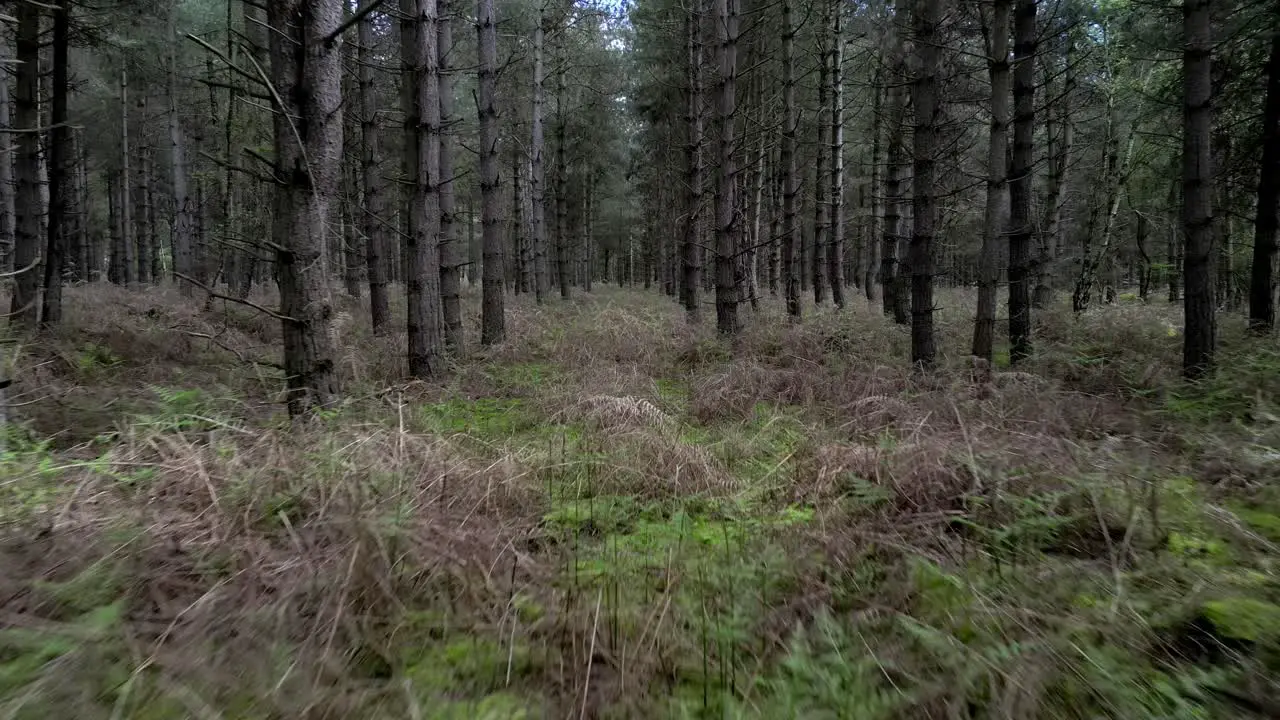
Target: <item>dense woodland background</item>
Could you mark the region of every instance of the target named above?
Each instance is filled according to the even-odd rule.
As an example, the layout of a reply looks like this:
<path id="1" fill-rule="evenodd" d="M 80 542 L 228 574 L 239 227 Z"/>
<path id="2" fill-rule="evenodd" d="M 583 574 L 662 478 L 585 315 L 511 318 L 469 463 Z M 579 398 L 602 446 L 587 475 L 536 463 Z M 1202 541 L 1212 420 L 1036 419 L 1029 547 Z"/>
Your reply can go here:
<path id="1" fill-rule="evenodd" d="M 1199 377 L 1213 360 L 1215 312 L 1247 311 L 1260 332 L 1273 326 L 1277 179 L 1275 5 L 1264 2 L 1159 4 L 1010 2 L 888 5 L 849 3 L 559 5 L 275 3 L 16 3 L 6 25 L 12 61 L 0 112 L 11 128 L 1 173 L 4 263 L 15 280 L 11 316 L 19 328 L 59 323 L 62 285 L 69 282 L 176 283 L 185 292 L 244 300 L 256 285 L 279 281 L 293 409 L 338 395 L 325 323 L 332 317 L 331 277 L 355 298 L 368 291 L 375 330 L 387 324 L 386 283 L 406 284 L 410 375 L 437 374 L 441 355 L 466 350 L 458 292 L 464 283 L 486 286 L 482 342 L 502 339 L 505 292 L 569 296 L 598 282 L 654 285 L 680 300 L 696 323 L 712 291 L 719 332 L 735 334 L 762 298 L 784 297 L 791 317 L 803 315 L 802 295 L 842 308 L 861 295 L 913 329 L 912 363 L 934 364 L 933 285 L 979 286 L 972 353 L 991 360 L 998 289 L 1006 282 L 1012 359 L 1031 353 L 1033 308 L 1069 292 L 1076 313 L 1127 292 L 1185 300 L 1186 372 Z"/>
<path id="2" fill-rule="evenodd" d="M 868 0 L 583 0 L 5 0 L 0 9 L 0 281 L 8 294 L 0 359 L 0 718 L 495 718 L 1265 718 L 1280 712 L 1280 348 L 1275 337 L 1277 203 L 1280 198 L 1280 4 L 1273 0 Z"/>

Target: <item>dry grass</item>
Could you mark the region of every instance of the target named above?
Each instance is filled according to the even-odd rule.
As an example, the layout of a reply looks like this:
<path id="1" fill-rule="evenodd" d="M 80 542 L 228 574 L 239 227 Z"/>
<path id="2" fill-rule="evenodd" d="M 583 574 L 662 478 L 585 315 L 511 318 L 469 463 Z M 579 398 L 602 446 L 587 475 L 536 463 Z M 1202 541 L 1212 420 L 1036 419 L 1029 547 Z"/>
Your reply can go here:
<path id="1" fill-rule="evenodd" d="M 607 288 L 567 304 L 510 303 L 507 345 L 470 352 L 439 385 L 402 382 L 403 334 L 371 335 L 362 303 L 343 298 L 331 329 L 349 401 L 330 417 L 292 429 L 281 418 L 276 322 L 248 308 L 183 299 L 169 288 L 134 291 L 97 286 L 69 288 L 67 322 L 57 333 L 15 346 L 14 414 L 24 419 L 26 449 L 5 457 L 0 485 L 0 633 L 19 628 L 77 640 L 5 692 L 0 710 L 86 717 L 514 717 L 518 707 L 577 717 L 643 717 L 700 705 L 696 693 L 768 716 L 779 696 L 818 680 L 775 686 L 783 656 L 798 673 L 796 642 L 834 612 L 859 633 L 855 655 L 876 658 L 875 693 L 913 684 L 882 717 L 949 717 L 981 695 L 993 717 L 1053 717 L 1063 681 L 1081 666 L 1051 640 L 1081 617 L 1065 576 L 1109 586 L 1122 607 L 1139 550 L 1157 549 L 1182 518 L 1161 480 L 1213 468 L 1238 494 L 1211 498 L 1221 510 L 1234 497 L 1253 497 L 1275 466 L 1271 425 L 1179 427 L 1162 408 L 1176 386 L 1177 333 L 1166 308 L 1120 304 L 1074 320 L 1058 310 L 1039 317 L 1037 357 L 1023 371 L 975 371 L 965 354 L 971 298 L 962 291 L 940 297 L 941 369 L 926 379 L 905 369 L 907 333 L 861 303 L 842 314 L 823 311 L 794 326 L 769 302 L 734 348 L 683 322 L 679 309 L 663 298 Z M 900 628 L 904 615 L 940 633 L 962 615 L 986 641 L 1028 645 L 1011 665 L 990 659 L 992 679 L 935 686 L 912 675 L 954 673 L 957 660 L 926 652 Z M 1033 557 L 1018 582 L 1055 589 L 1013 596 L 984 576 L 943 575 L 962 602 L 922 580 L 917 564 L 976 573 L 974 563 Z M 118 600 L 119 621 L 88 631 L 84 615 Z M 1224 509 L 1239 541 L 1265 554 L 1268 542 Z M 1233 320 L 1224 329 L 1228 354 L 1253 352 Z M 467 297 L 467 328 L 478 331 L 476 298 Z M 1142 627 L 1123 640 L 1141 652 Z M 1250 405 L 1262 414 L 1273 394 Z"/>

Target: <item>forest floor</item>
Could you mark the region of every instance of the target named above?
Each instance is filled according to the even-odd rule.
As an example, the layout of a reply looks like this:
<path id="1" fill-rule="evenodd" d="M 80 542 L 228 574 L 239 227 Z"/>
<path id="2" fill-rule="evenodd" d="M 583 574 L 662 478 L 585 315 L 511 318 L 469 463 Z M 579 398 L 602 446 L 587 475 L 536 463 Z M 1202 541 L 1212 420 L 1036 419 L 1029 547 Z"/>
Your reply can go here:
<path id="1" fill-rule="evenodd" d="M 662 296 L 608 287 L 540 307 L 522 297 L 508 303 L 509 344 L 469 353 L 442 384 L 402 383 L 403 337 L 373 338 L 362 305 L 348 299 L 333 324 L 348 401 L 303 428 L 289 428 L 279 404 L 278 323 L 248 307 L 181 299 L 172 289 L 126 290 L 99 286 L 68 289 L 66 323 L 52 338 L 1 346 L 16 378 L 0 468 L 0 718 L 852 718 L 1239 718 L 1280 716 L 1280 346 L 1247 338 L 1238 319 L 1221 320 L 1221 373 L 1195 388 L 1179 381 L 1178 307 L 1128 297 L 1076 319 L 1058 308 L 1038 317 L 1036 358 L 1014 373 L 999 357 L 993 378 L 976 377 L 967 358 L 972 297 L 945 290 L 938 299 L 942 369 L 925 379 L 907 371 L 908 334 L 858 299 L 847 312 L 819 311 L 794 327 L 767 301 L 732 352 Z M 478 299 L 467 297 L 468 338 L 478 336 Z"/>

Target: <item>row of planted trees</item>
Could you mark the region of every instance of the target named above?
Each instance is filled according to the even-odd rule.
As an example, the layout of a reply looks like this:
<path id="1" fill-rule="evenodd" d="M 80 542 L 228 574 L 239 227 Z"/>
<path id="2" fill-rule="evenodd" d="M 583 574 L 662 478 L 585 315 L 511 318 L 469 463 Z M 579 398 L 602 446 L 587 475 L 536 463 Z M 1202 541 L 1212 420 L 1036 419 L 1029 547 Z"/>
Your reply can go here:
<path id="1" fill-rule="evenodd" d="M 292 411 L 328 404 L 339 392 L 328 334 L 335 277 L 356 297 L 368 288 L 372 326 L 384 332 L 391 321 L 387 283 L 404 283 L 410 374 L 427 378 L 465 346 L 461 288 L 483 277 L 482 343 L 502 340 L 505 290 L 547 298 L 601 280 L 653 284 L 680 300 L 693 322 L 714 302 L 717 328 L 732 336 L 763 296 L 779 295 L 793 319 L 803 315 L 803 297 L 842 308 L 861 295 L 912 331 L 912 362 L 928 367 L 936 355 L 932 319 L 935 282 L 978 286 L 972 353 L 993 356 L 1001 285 L 1007 283 L 1010 354 L 1015 362 L 1031 353 L 1032 310 L 1065 293 L 1079 312 L 1133 283 L 1144 299 L 1161 283 L 1186 308 L 1187 373 L 1204 373 L 1213 357 L 1215 312 L 1247 302 L 1254 327 L 1268 331 L 1273 323 L 1280 58 L 1270 0 L 1187 0 L 1177 9 L 1078 0 L 884 3 L 829 0 L 640 0 L 628 7 L 534 0 L 289 0 L 123 0 L 95 5 L 10 1 L 4 20 L 10 75 L 1 85 L 0 246 L 13 280 L 13 323 L 31 328 L 59 323 L 63 282 L 100 279 L 136 285 L 172 278 L 185 293 L 244 301 L 257 283 L 278 283 Z"/>
<path id="2" fill-rule="evenodd" d="M 329 281 L 337 276 L 356 297 L 368 286 L 373 329 L 383 333 L 391 320 L 387 283 L 405 284 L 409 373 L 420 378 L 437 374 L 445 355 L 462 353 L 465 323 L 459 295 L 465 283 L 483 281 L 482 343 L 504 339 L 504 288 L 544 297 L 622 265 L 619 239 L 627 220 L 619 31 L 604 12 L 567 3 L 477 2 L 469 6 L 453 0 L 241 2 L 121 0 L 103 7 L 16 2 L 11 18 L 13 111 L 8 113 L 10 82 L 0 83 L 5 137 L 19 138 L 0 158 L 15 182 L 0 182 L 0 246 L 13 281 L 12 325 L 32 329 L 59 324 L 63 283 L 99 279 L 138 286 L 171 278 L 185 294 L 246 302 L 255 284 L 275 280 L 281 305 L 268 310 L 282 321 L 291 413 L 329 404 L 340 394 L 328 332 L 334 310 Z M 163 34 L 146 25 L 162 17 Z"/>
<path id="3" fill-rule="evenodd" d="M 1015 362 L 1031 353 L 1032 309 L 1068 293 L 1077 312 L 1114 299 L 1121 286 L 1135 286 L 1143 301 L 1165 283 L 1170 301 L 1184 300 L 1187 373 L 1201 375 L 1212 363 L 1215 312 L 1247 305 L 1252 326 L 1267 332 L 1273 325 L 1277 179 L 1280 174 L 1280 50 L 1274 1 L 1185 0 L 1180 6 L 1028 0 L 874 2 L 713 0 L 642 0 L 635 12 L 637 57 L 653 70 L 640 76 L 640 96 L 658 98 L 640 107 L 650 209 L 680 206 L 682 214 L 650 213 L 648 258 L 654 279 L 698 320 L 702 292 L 714 288 L 720 332 L 737 332 L 736 307 L 766 294 L 783 296 L 789 315 L 800 317 L 805 293 L 818 305 L 846 306 L 851 289 L 881 301 L 885 314 L 912 328 L 913 362 L 930 366 L 935 354 L 932 326 L 934 281 L 978 286 L 972 353 L 990 360 L 995 342 L 999 287 L 1007 282 L 1010 355 Z M 682 157 L 663 151 L 683 144 Z"/>

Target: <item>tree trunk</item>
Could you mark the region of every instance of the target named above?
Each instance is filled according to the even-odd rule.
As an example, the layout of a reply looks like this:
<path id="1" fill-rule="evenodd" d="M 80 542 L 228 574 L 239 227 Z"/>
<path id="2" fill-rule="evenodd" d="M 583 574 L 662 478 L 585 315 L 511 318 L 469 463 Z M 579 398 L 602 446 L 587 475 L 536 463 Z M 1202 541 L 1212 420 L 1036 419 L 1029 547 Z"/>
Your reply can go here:
<path id="1" fill-rule="evenodd" d="M 157 223 L 157 192 L 155 188 L 155 163 L 154 154 L 149 154 L 147 163 L 144 167 L 146 175 L 145 181 L 147 225 L 149 229 L 148 239 L 150 246 L 149 255 L 151 264 L 150 275 L 152 282 L 159 282 L 163 277 L 163 267 L 162 248 Z M 84 216 L 88 217 L 87 207 Z"/>
<path id="2" fill-rule="evenodd" d="M 783 174 L 777 156 L 770 152 L 771 173 L 768 183 L 769 222 L 767 279 L 770 295 L 774 297 L 778 295 L 781 266 L 781 245 L 780 241 L 782 222 L 781 202 Z"/>
<path id="3" fill-rule="evenodd" d="M 14 192 L 13 151 L 15 134 L 8 132 L 0 132 L 0 273 L 6 273 L 13 270 L 13 257 L 16 230 L 15 217 L 16 210 Z M 8 79 L 4 78 L 0 83 L 0 129 L 6 131 L 14 129 L 11 120 L 11 106 Z M 0 55 L 10 56 L 6 33 L 0 33 Z"/>
<path id="4" fill-rule="evenodd" d="M 116 174 L 107 173 L 106 184 L 108 204 L 108 228 L 110 249 L 108 267 L 108 281 L 114 284 L 123 284 L 121 280 L 125 273 L 123 260 L 124 256 L 123 246 L 124 236 L 120 228 L 118 208 L 119 204 L 118 182 Z"/>
<path id="5" fill-rule="evenodd" d="M 151 230 L 148 224 L 148 184 L 150 156 L 150 148 L 144 146 L 137 149 L 137 165 L 134 175 L 135 184 L 133 189 L 134 213 L 134 233 L 136 241 L 136 253 L 137 267 L 135 276 L 140 283 L 146 284 L 151 282 Z M 139 117 L 145 117 L 145 100 L 139 99 Z"/>
<path id="6" fill-rule="evenodd" d="M 170 38 L 171 44 L 168 73 L 169 127 L 171 158 L 173 218 L 172 224 L 174 264 L 175 277 L 180 274 L 191 278 L 196 271 L 194 252 L 194 228 L 195 222 L 189 189 L 183 136 L 178 108 L 177 81 L 177 48 L 180 41 L 177 36 L 176 23 L 176 9 L 170 11 Z M 191 282 L 179 279 L 177 283 L 182 294 L 189 297 L 194 293 L 194 287 Z M 287 4 L 291 8 L 296 4 L 296 0 Z M 273 64 L 276 59 L 273 54 Z"/>
<path id="7" fill-rule="evenodd" d="M 399 20 L 401 65 L 400 80 L 402 123 L 402 152 L 400 213 L 403 227 L 399 248 L 399 262 L 394 264 L 401 281 L 409 284 L 410 244 L 419 233 L 419 214 L 414 212 L 417 202 L 420 164 L 418 143 L 420 139 L 420 112 L 418 106 L 418 76 L 420 69 L 418 64 L 417 35 L 419 28 L 418 0 L 399 0 Z"/>
<path id="8" fill-rule="evenodd" d="M 54 15 L 53 38 L 53 73 L 48 154 L 49 207 L 47 252 L 45 258 L 44 290 L 41 324 L 47 327 L 57 326 L 62 320 L 62 283 L 70 226 L 70 204 L 69 161 L 71 153 L 70 129 L 67 125 L 68 115 L 68 58 L 70 23 L 70 0 L 60 0 L 52 10 Z"/>
<path id="9" fill-rule="evenodd" d="M 843 78 L 843 46 L 842 23 L 844 8 L 841 2 L 832 2 L 830 65 L 831 122 L 830 137 L 830 222 L 827 256 L 827 272 L 832 300 L 836 307 L 843 309 L 845 305 L 844 284 L 844 174 L 843 153 L 844 149 Z"/>
<path id="10" fill-rule="evenodd" d="M 682 295 L 688 321 L 697 325 L 701 320 L 700 291 L 702 270 L 699 232 L 702 214 L 704 174 L 703 165 L 703 92 L 702 65 L 703 61 L 702 38 L 702 0 L 696 0 L 696 4 L 690 9 L 685 19 L 688 84 L 686 91 L 686 115 L 688 138 L 685 151 L 687 194 L 682 253 L 683 270 L 682 281 Z"/>
<path id="11" fill-rule="evenodd" d="M 1014 31 L 1015 35 L 1013 81 L 1014 110 L 1013 147 L 1010 169 L 1009 305 L 1010 361 L 1015 365 L 1031 354 L 1031 308 L 1030 301 L 1032 224 L 1031 217 L 1031 197 L 1034 168 L 1034 111 L 1036 36 L 1036 0 L 1016 0 Z"/>
<path id="12" fill-rule="evenodd" d="M 348 297 L 359 299 L 362 295 L 363 278 L 360 273 L 363 265 L 361 247 L 363 239 L 357 218 L 360 202 L 357 188 L 359 183 L 355 178 L 356 173 L 348 169 L 354 164 L 344 158 L 340 193 L 341 199 L 341 206 L 338 214 L 341 232 L 344 288 Z M 344 136 L 344 147 L 349 143 Z M 356 144 L 353 136 L 350 144 Z"/>
<path id="13" fill-rule="evenodd" d="M 483 249 L 481 242 L 482 237 L 476 233 L 477 223 L 477 216 L 475 202 L 475 195 L 468 193 L 466 208 L 466 231 L 467 266 L 465 271 L 468 287 L 474 287 L 481 284 L 483 261 L 482 255 Z M 498 221 L 501 225 L 500 215 Z M 506 274 L 504 266 L 504 279 Z"/>
<path id="14" fill-rule="evenodd" d="M 449 0 L 439 0 L 439 18 L 437 28 L 437 42 L 439 85 L 440 144 L 439 151 L 439 198 L 440 212 L 439 273 L 445 347 L 453 356 L 461 356 L 464 345 L 464 333 L 460 295 L 461 287 L 460 273 L 463 262 L 463 249 L 459 240 L 453 175 L 454 137 L 453 96 L 454 88 L 450 59 L 454 48 L 450 13 L 454 11 Z"/>
<path id="15" fill-rule="evenodd" d="M 120 82 L 121 128 L 120 142 L 121 172 L 119 187 L 121 202 L 119 209 L 122 231 L 124 238 L 124 274 L 121 283 L 128 284 L 138 281 L 137 264 L 138 248 L 141 240 L 138 236 L 134 218 L 133 177 L 132 157 L 134 150 L 131 144 L 130 130 L 128 82 L 127 70 L 122 70 Z"/>
<path id="16" fill-rule="evenodd" d="M 865 238 L 864 293 L 868 303 L 874 303 L 877 276 L 882 276 L 879 253 L 884 191 L 882 186 L 884 138 L 883 99 L 885 93 L 881 80 L 881 70 L 877 68 L 872 88 L 873 95 L 872 146 L 870 181 L 870 214 Z"/>
<path id="17" fill-rule="evenodd" d="M 294 418 L 331 405 L 340 391 L 331 336 L 332 306 L 323 260 L 326 249 L 326 223 L 329 207 L 337 191 L 342 150 L 341 81 L 340 46 L 325 39 L 342 23 L 342 0 L 276 0 L 269 5 L 272 81 L 284 105 L 273 119 L 278 172 L 283 181 L 276 186 L 276 211 L 273 230 L 281 303 L 288 410 Z"/>
<path id="18" fill-rule="evenodd" d="M 830 70 L 827 32 L 831 26 L 829 16 L 832 10 L 832 3 L 828 0 L 819 0 L 821 17 L 816 29 L 818 62 L 817 106 L 815 121 L 816 138 L 814 147 L 815 151 L 813 245 L 812 266 L 805 269 L 811 273 L 811 283 L 815 305 L 820 306 L 826 301 L 825 275 L 829 225 L 829 203 L 828 192 L 830 188 L 827 161 L 830 150 L 828 112 L 830 108 L 829 93 Z"/>
<path id="19" fill-rule="evenodd" d="M 68 128 L 66 159 L 67 166 L 66 210 L 67 224 L 65 231 L 64 266 L 64 277 L 71 281 L 87 280 L 87 268 L 83 243 L 85 226 L 88 217 L 83 204 L 81 152 L 81 140 L 76 128 Z"/>
<path id="20" fill-rule="evenodd" d="M 102 281 L 102 259 L 98 239 L 100 234 L 91 229 L 89 221 L 92 215 L 91 209 L 88 167 L 87 146 L 83 131 L 75 132 L 77 160 L 77 185 L 79 217 L 78 228 L 83 280 L 90 282 Z"/>
<path id="21" fill-rule="evenodd" d="M 544 93 L 544 15 L 539 9 L 533 40 L 533 91 L 531 125 L 531 163 L 530 192 L 533 205 L 532 230 L 532 245 L 535 280 L 535 294 L 537 302 L 542 303 L 548 290 L 547 261 L 546 256 L 545 197 L 544 140 L 543 116 L 545 100 Z"/>
<path id="22" fill-rule="evenodd" d="M 482 342 L 486 346 L 502 342 L 505 337 L 503 243 L 501 235 L 498 128 L 496 101 L 497 42 L 493 0 L 477 0 L 477 23 L 479 58 L 479 150 L 483 255 Z M 514 181 L 516 194 L 511 212 L 517 227 L 521 224 L 521 205 L 518 179 Z"/>
<path id="23" fill-rule="evenodd" d="M 743 272 L 745 281 L 745 290 L 753 312 L 759 310 L 758 271 L 758 250 L 761 246 L 761 236 L 763 201 L 766 171 L 766 139 L 762 135 L 753 168 L 750 216 L 751 222 L 748 241 L 742 259 Z M 762 116 L 759 120 L 761 127 L 765 124 Z"/>
<path id="24" fill-rule="evenodd" d="M 739 332 L 738 309 L 738 289 L 735 268 L 740 228 L 735 196 L 737 177 L 734 159 L 736 99 L 738 16 L 738 0 L 716 0 L 720 74 L 717 96 L 717 150 L 718 160 L 716 192 L 716 296 L 717 330 L 721 335 L 732 336 Z"/>
<path id="25" fill-rule="evenodd" d="M 529 230 L 532 224 L 529 203 L 523 195 L 527 162 L 521 152 L 515 151 L 512 176 L 513 180 L 512 219 L 514 229 L 514 251 L 517 255 L 518 267 L 516 291 L 526 293 L 534 292 L 534 263 L 532 255 L 532 239 Z"/>
<path id="26" fill-rule="evenodd" d="M 442 336 L 439 258 L 438 246 L 440 229 L 439 177 L 440 119 L 436 0 L 417 0 L 414 64 L 417 69 L 415 101 L 417 109 L 417 180 L 410 215 L 416 217 L 413 234 L 406 240 L 407 268 L 409 371 L 411 376 L 425 380 L 442 372 L 440 357 Z"/>
<path id="27" fill-rule="evenodd" d="M 1183 149 L 1184 299 L 1184 323 L 1183 372 L 1189 379 L 1197 379 L 1207 374 L 1212 366 L 1215 348 L 1215 320 L 1213 267 L 1214 219 L 1211 198 L 1213 173 L 1211 159 L 1212 101 L 1211 62 L 1212 32 L 1212 0 L 1183 0 L 1184 51 L 1183 56 L 1184 122 Z"/>
<path id="28" fill-rule="evenodd" d="M 589 293 L 593 291 L 593 283 L 595 275 L 595 263 L 596 249 L 594 237 L 595 207 L 595 193 L 594 186 L 589 185 L 584 191 L 583 230 L 584 262 L 584 290 Z"/>
<path id="29" fill-rule="evenodd" d="M 1149 228 L 1147 218 L 1143 213 L 1135 211 L 1135 243 L 1141 262 L 1138 272 L 1139 296 L 1142 301 L 1146 302 L 1149 295 L 1152 277 L 1152 261 L 1146 245 Z"/>
<path id="30" fill-rule="evenodd" d="M 372 329 L 375 335 L 383 334 L 388 327 L 390 312 L 387 290 L 387 266 L 385 258 L 388 242 L 382 219 L 387 208 L 383 183 L 379 169 L 379 132 L 378 109 L 374 75 L 375 39 L 373 13 L 368 13 L 360 20 L 358 28 L 357 62 L 359 66 L 359 81 L 362 149 L 361 166 L 364 203 L 361 219 L 366 240 L 366 260 Z"/>
<path id="31" fill-rule="evenodd" d="M 797 319 L 801 316 L 800 291 L 800 268 L 797 262 L 797 245 L 801 243 L 797 203 L 799 191 L 796 152 L 798 118 L 796 104 L 795 37 L 796 33 L 793 0 L 783 0 L 783 60 L 784 126 L 780 161 L 782 166 L 783 178 L 782 198 L 783 202 L 782 265 L 787 313 L 790 318 Z"/>
<path id="32" fill-rule="evenodd" d="M 40 127 L 39 96 L 40 9 L 36 4 L 23 2 L 17 5 L 16 56 L 17 61 L 14 100 L 14 127 L 24 131 L 17 135 L 17 155 L 15 159 L 15 216 L 16 226 L 13 262 L 16 274 L 10 308 L 10 322 L 20 328 L 33 330 L 38 322 L 40 274 L 39 267 L 41 240 L 41 202 L 39 177 L 40 155 L 40 134 L 34 131 Z"/>
<path id="33" fill-rule="evenodd" d="M 555 113 L 556 117 L 555 133 L 556 139 L 555 166 L 554 172 L 555 178 L 555 245 L 557 272 L 557 279 L 560 295 L 563 300 L 570 300 L 572 284 L 568 232 L 568 207 L 570 194 L 566 156 L 566 131 L 567 119 L 562 105 L 566 90 L 566 79 L 564 67 L 556 75 L 557 80 Z M 557 44 L 555 58 L 563 65 L 563 51 Z"/>
<path id="34" fill-rule="evenodd" d="M 1249 326 L 1255 333 L 1266 334 L 1273 329 L 1275 316 L 1273 272 L 1277 246 L 1277 215 L 1280 210 L 1280 33 L 1273 28 L 1267 71 L 1268 79 L 1263 114 L 1263 149 L 1257 195 L 1250 293 Z"/>
<path id="35" fill-rule="evenodd" d="M 987 59 L 991 90 L 991 119 L 989 129 L 986 199 L 983 233 L 978 272 L 978 298 L 972 348 L 972 355 L 991 362 L 993 355 L 993 343 L 996 320 L 997 292 L 999 278 L 998 253 L 1002 232 L 1002 205 L 1008 184 L 1008 120 L 1010 96 L 1009 35 L 1012 0 L 994 0 L 992 21 L 986 34 L 990 37 Z"/>
<path id="36" fill-rule="evenodd" d="M 911 88 L 914 117 L 913 150 L 913 229 L 910 246 L 911 284 L 911 362 L 922 370 L 934 367 L 936 351 L 933 322 L 933 249 L 936 215 L 934 191 L 935 178 L 938 92 L 937 87 L 937 73 L 940 51 L 936 40 L 941 14 L 940 3 L 925 0 L 916 3 L 913 9 L 916 50 L 920 67 Z"/>
<path id="37" fill-rule="evenodd" d="M 881 246 L 881 271 L 882 301 L 884 314 L 893 318 L 896 323 L 906 325 L 909 319 L 901 280 L 907 269 L 901 261 L 899 247 L 902 234 L 902 215 L 904 203 L 903 182 L 905 151 L 904 133 L 905 127 L 905 93 L 902 84 L 903 59 L 895 58 L 894 63 L 895 71 L 891 77 L 888 91 L 887 156 L 885 175 L 885 202 L 883 236 Z"/>
<path id="38" fill-rule="evenodd" d="M 1048 185 L 1044 206 L 1044 217 L 1041 224 L 1035 268 L 1036 277 L 1032 303 L 1034 308 L 1047 308 L 1053 298 L 1054 265 L 1061 243 L 1061 222 L 1074 130 L 1071 102 L 1075 89 L 1074 31 L 1068 30 L 1065 34 L 1064 80 L 1061 91 L 1055 95 L 1052 91 L 1051 77 L 1054 72 L 1052 64 L 1046 67 L 1045 94 L 1049 104 L 1046 108 L 1046 122 Z"/>

